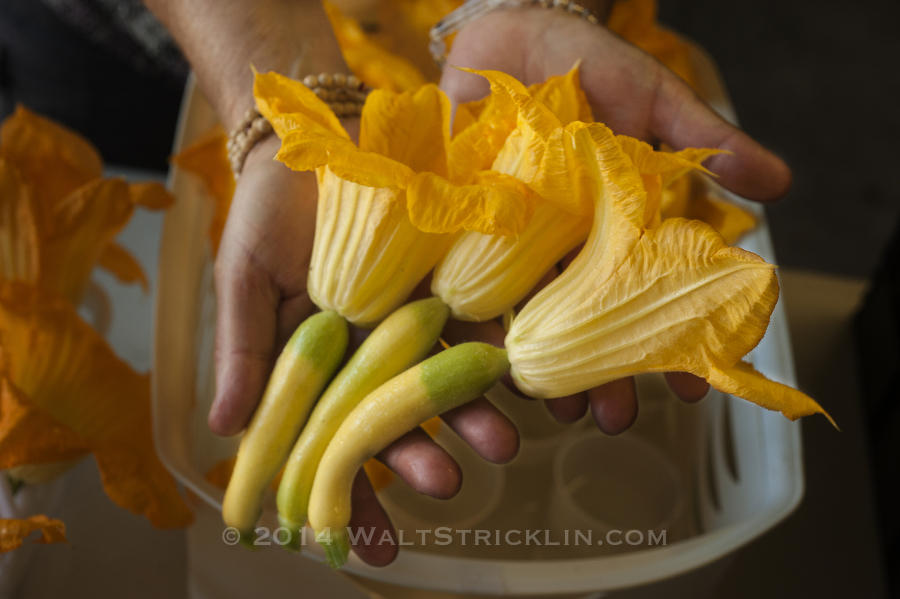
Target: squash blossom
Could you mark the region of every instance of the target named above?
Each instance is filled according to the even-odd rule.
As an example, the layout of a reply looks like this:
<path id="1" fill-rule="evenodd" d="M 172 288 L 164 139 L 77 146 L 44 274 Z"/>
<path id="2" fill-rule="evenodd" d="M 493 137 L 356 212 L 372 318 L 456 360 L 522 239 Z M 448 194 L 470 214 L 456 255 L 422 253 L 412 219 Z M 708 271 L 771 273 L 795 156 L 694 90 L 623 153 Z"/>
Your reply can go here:
<path id="1" fill-rule="evenodd" d="M 582 125 L 572 136 L 572 153 L 580 158 L 594 188 L 594 225 L 583 249 L 563 273 L 531 299 L 513 321 L 505 342 L 509 355 L 512 375 L 519 388 L 536 397 L 558 397 L 576 393 L 620 378 L 647 372 L 687 371 L 707 380 L 713 387 L 784 414 L 791 419 L 819 412 L 832 419 L 815 401 L 799 391 L 768 379 L 742 359 L 762 338 L 779 294 L 775 268 L 751 252 L 727 246 L 721 236 L 705 223 L 677 218 L 664 220 L 658 227 L 647 227 L 646 210 L 649 195 L 640 172 L 615 136 L 601 124 Z"/>
<path id="2" fill-rule="evenodd" d="M 432 281 L 432 291 L 450 306 L 455 317 L 463 320 L 484 321 L 508 312 L 531 291 L 549 269 L 587 238 L 593 217 L 593 189 L 583 164 L 572 152 L 572 138 L 584 124 L 593 120 L 587 100 L 579 84 L 579 72 L 577 64 L 568 74 L 528 88 L 509 75 L 495 71 L 473 71 L 489 79 L 492 93 L 477 120 L 459 133 L 451 145 L 451 164 L 475 160 L 492 160 L 491 168 L 514 177 L 529 185 L 540 197 L 533 217 L 521 232 L 514 236 L 494 236 L 473 232 L 463 234 L 436 268 Z M 647 144 L 623 136 L 618 139 L 636 162 L 653 200 L 647 203 L 645 221 L 657 224 L 662 190 L 691 169 L 703 170 L 699 163 L 716 151 L 689 149 L 674 153 L 656 152 Z"/>
<path id="3" fill-rule="evenodd" d="M 257 74 L 254 88 L 258 109 L 272 124 L 283 143 L 276 158 L 294 170 L 316 170 L 319 192 L 315 239 L 308 280 L 308 293 L 322 310 L 334 310 L 356 325 L 372 326 L 398 307 L 445 253 L 461 230 L 492 234 L 517 234 L 531 218 L 535 198 L 532 190 L 512 176 L 477 168 L 456 168 L 449 163 L 450 127 L 450 100 L 431 83 L 416 90 L 398 93 L 378 89 L 370 93 L 363 109 L 358 147 L 351 139 L 329 107 L 301 83 L 273 73 Z"/>
<path id="4" fill-rule="evenodd" d="M 150 428 L 150 378 L 132 370 L 78 314 L 76 308 L 95 265 L 107 268 L 123 283 L 147 281 L 136 259 L 113 240 L 138 206 L 161 210 L 173 201 L 162 185 L 102 178 L 102 162 L 91 144 L 71 131 L 20 107 L 0 127 L 0 367 L 0 468 L 16 481 L 34 485 L 57 476 L 90 453 L 95 455 L 107 495 L 117 504 L 146 517 L 158 527 L 184 526 L 192 519 L 172 479 L 155 455 Z M 64 540 L 64 525 L 41 515 L 26 520 L 0 521 L 0 551 L 16 547 L 32 531 L 41 530 L 46 541 Z"/>

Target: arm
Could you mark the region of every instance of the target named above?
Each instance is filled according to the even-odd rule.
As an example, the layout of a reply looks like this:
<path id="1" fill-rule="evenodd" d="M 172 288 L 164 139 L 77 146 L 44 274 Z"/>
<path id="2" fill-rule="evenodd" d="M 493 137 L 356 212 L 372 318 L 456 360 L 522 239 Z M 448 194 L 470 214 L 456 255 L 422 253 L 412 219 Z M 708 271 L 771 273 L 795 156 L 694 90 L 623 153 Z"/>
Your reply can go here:
<path id="1" fill-rule="evenodd" d="M 244 428 L 260 399 L 278 350 L 302 321 L 316 309 L 306 293 L 306 279 L 315 227 L 316 185 L 314 173 L 294 173 L 273 159 L 280 141 L 273 135 L 254 146 L 247 159 L 237 185 L 215 264 L 217 307 L 216 346 L 216 396 L 208 418 L 211 431 L 221 435 L 235 435 Z M 258 69 L 291 73 L 299 57 L 299 75 L 322 72 L 348 72 L 320 0 L 146 0 L 147 4 L 168 27 L 192 64 L 202 91 L 212 103 L 226 129 L 233 128 L 253 104 L 251 63 Z M 415 430 L 389 446 L 378 457 L 416 490 L 437 497 L 453 496 L 461 482 L 459 468 L 450 456 L 421 430 Z M 483 455 L 498 462 L 512 458 L 518 445 L 514 426 L 484 399 L 446 414 L 446 421 Z M 373 565 L 386 565 L 396 556 L 396 546 L 376 543 L 391 525 L 365 475 L 360 473 L 354 486 L 352 526 L 375 527 L 375 545 L 354 547 L 362 559 Z M 351 132 L 355 124 L 346 122 Z"/>

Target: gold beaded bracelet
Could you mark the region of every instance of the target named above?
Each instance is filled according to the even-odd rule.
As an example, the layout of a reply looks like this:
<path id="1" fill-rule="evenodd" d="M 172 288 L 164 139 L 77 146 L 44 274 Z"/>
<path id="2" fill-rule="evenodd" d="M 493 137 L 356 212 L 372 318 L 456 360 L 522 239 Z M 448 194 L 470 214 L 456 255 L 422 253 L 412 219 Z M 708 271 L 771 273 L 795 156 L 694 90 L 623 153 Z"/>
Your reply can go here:
<path id="1" fill-rule="evenodd" d="M 446 44 L 444 40 L 450 35 L 459 31 L 467 24 L 488 13 L 501 8 L 517 8 L 533 6 L 539 6 L 545 8 L 562 10 L 579 17 L 594 25 L 599 25 L 602 21 L 587 8 L 571 0 L 469 0 L 435 24 L 430 31 L 430 40 L 429 49 L 435 61 L 443 67 L 446 57 Z"/>
<path id="2" fill-rule="evenodd" d="M 355 75 L 321 73 L 317 75 L 306 75 L 301 82 L 309 88 L 341 118 L 356 117 L 361 115 L 363 105 L 369 90 Z M 232 170 L 236 178 L 240 175 L 249 152 L 259 142 L 273 132 L 272 125 L 254 108 L 250 108 L 245 114 L 238 126 L 230 133 L 227 145 L 228 156 Z"/>

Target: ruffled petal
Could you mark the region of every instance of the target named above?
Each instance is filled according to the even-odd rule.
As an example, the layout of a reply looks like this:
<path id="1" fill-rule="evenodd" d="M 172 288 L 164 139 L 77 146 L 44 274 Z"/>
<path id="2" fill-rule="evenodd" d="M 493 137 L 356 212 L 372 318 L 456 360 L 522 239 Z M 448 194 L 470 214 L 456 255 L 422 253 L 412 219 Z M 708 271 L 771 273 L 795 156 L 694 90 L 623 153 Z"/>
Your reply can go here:
<path id="1" fill-rule="evenodd" d="M 559 120 L 563 126 L 577 120 L 588 123 L 594 121 L 592 110 L 585 94 L 580 84 L 580 60 L 564 75 L 552 76 L 543 82 L 529 86 L 529 92 L 535 100 L 548 108 Z"/>
<path id="2" fill-rule="evenodd" d="M 376 153 L 360 151 L 350 140 L 312 138 L 302 132 L 292 132 L 285 137 L 276 158 L 293 170 L 314 170 L 320 167 L 326 166 L 339 177 L 368 187 L 401 189 L 407 186 L 413 175 L 412 169 L 401 163 Z"/>
<path id="3" fill-rule="evenodd" d="M 253 92 L 258 110 L 272 125 L 277 135 L 282 139 L 290 132 L 298 130 L 312 136 L 316 136 L 349 140 L 349 136 L 341 125 L 337 117 L 324 101 L 318 98 L 313 91 L 300 82 L 274 72 L 259 73 L 254 70 L 255 75 Z"/>
<path id="4" fill-rule="evenodd" d="M 19 547 L 30 535 L 36 531 L 40 532 L 40 537 L 35 542 L 45 544 L 67 542 L 65 524 L 60 520 L 50 518 L 44 515 L 36 515 L 23 519 L 0 519 L 0 553 L 10 551 Z"/>
<path id="5" fill-rule="evenodd" d="M 397 94 L 386 90 L 374 90 L 369 94 L 362 112 L 359 147 L 362 151 L 376 153 L 405 165 L 417 172 L 431 172 L 443 176 L 447 176 L 447 151 L 449 144 L 451 106 L 448 98 L 436 85 L 428 84 L 415 90 Z"/>
<path id="6" fill-rule="evenodd" d="M 192 520 L 191 514 L 178 492 L 175 482 L 156 456 L 151 432 L 150 381 L 147 375 L 138 373 L 117 357 L 107 343 L 79 317 L 72 304 L 60 298 L 55 299 L 32 287 L 14 283 L 3 283 L 0 287 L 0 334 L 8 376 L 29 400 L 80 438 L 94 454 L 106 493 L 118 505 L 148 518 L 155 526 L 164 528 L 185 526 Z"/>
<path id="7" fill-rule="evenodd" d="M 536 198 L 528 187 L 513 177 L 490 171 L 477 174 L 474 183 L 469 185 L 454 185 L 442 177 L 429 173 L 420 173 L 414 177 L 407 191 L 407 202 L 410 220 L 420 230 L 431 233 L 453 233 L 460 230 L 473 231 L 491 235 L 514 235 L 524 229 L 532 215 Z"/>
<path id="8" fill-rule="evenodd" d="M 118 281 L 124 284 L 139 283 L 146 294 L 149 290 L 149 282 L 139 261 L 127 249 L 115 242 L 111 242 L 103 249 L 98 261 L 98 265 L 115 276 Z"/>
<path id="9" fill-rule="evenodd" d="M 461 70 L 480 75 L 486 78 L 490 84 L 492 93 L 507 97 L 517 108 L 520 125 L 525 122 L 538 136 L 545 139 L 551 134 L 553 130 L 563 125 L 559 118 L 546 106 L 533 98 L 528 89 L 520 82 L 513 77 L 500 71 L 467 69 L 463 67 Z"/>

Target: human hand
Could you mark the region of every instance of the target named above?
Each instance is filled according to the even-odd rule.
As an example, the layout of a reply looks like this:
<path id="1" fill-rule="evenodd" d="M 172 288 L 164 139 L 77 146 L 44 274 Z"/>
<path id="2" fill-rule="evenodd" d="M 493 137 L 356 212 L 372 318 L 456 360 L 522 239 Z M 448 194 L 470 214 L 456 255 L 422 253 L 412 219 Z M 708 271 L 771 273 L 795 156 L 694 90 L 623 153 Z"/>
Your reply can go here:
<path id="1" fill-rule="evenodd" d="M 315 175 L 311 173 L 294 173 L 273 159 L 279 145 L 274 135 L 256 146 L 248 157 L 237 186 L 215 266 L 216 293 L 218 301 L 216 343 L 216 396 L 207 421 L 213 433 L 232 436 L 244 428 L 259 402 L 278 352 L 297 326 L 316 309 L 306 293 L 306 279 L 312 250 L 317 196 Z M 461 480 L 460 469 L 453 459 L 420 428 L 401 437 L 377 456 L 414 490 L 444 499 L 457 493 Z M 487 460 L 506 461 L 516 454 L 517 442 L 515 427 L 486 400 L 482 399 L 444 414 L 444 421 Z M 355 546 L 356 553 L 371 565 L 384 565 L 395 559 L 396 545 L 378 543 L 385 531 L 393 534 L 390 520 L 379 504 L 366 475 L 360 472 L 353 486 L 353 516 L 350 526 L 374 529 L 373 544 Z M 352 336 L 360 343 L 366 332 L 355 328 Z M 357 123 L 344 123 L 352 133 Z"/>
<path id="2" fill-rule="evenodd" d="M 506 71 L 527 85 L 567 72 L 580 58 L 581 83 L 597 119 L 607 124 L 613 131 L 653 142 L 661 141 L 676 149 L 687 147 L 711 147 L 730 151 L 710 158 L 705 165 L 719 177 L 718 182 L 741 196 L 760 201 L 772 201 L 787 193 L 792 173 L 780 159 L 714 113 L 687 84 L 652 57 L 607 30 L 560 11 L 534 7 L 491 12 L 466 26 L 457 34 L 440 84 L 455 103 L 475 100 L 489 93 L 488 83 L 483 78 L 451 67 L 456 66 Z M 549 409 L 559 421 L 570 422 L 581 418 L 589 405 L 599 428 L 610 435 L 625 431 L 637 417 L 637 401 L 633 378 L 614 381 L 581 394 L 546 401 Z M 498 322 L 458 323 L 449 325 L 447 336 L 452 341 L 480 339 L 502 346 L 505 332 Z M 673 391 L 685 401 L 697 401 L 707 393 L 708 383 L 688 373 L 666 373 L 666 378 Z M 538 285 L 538 289 L 551 281 L 560 272 L 553 268 Z"/>

